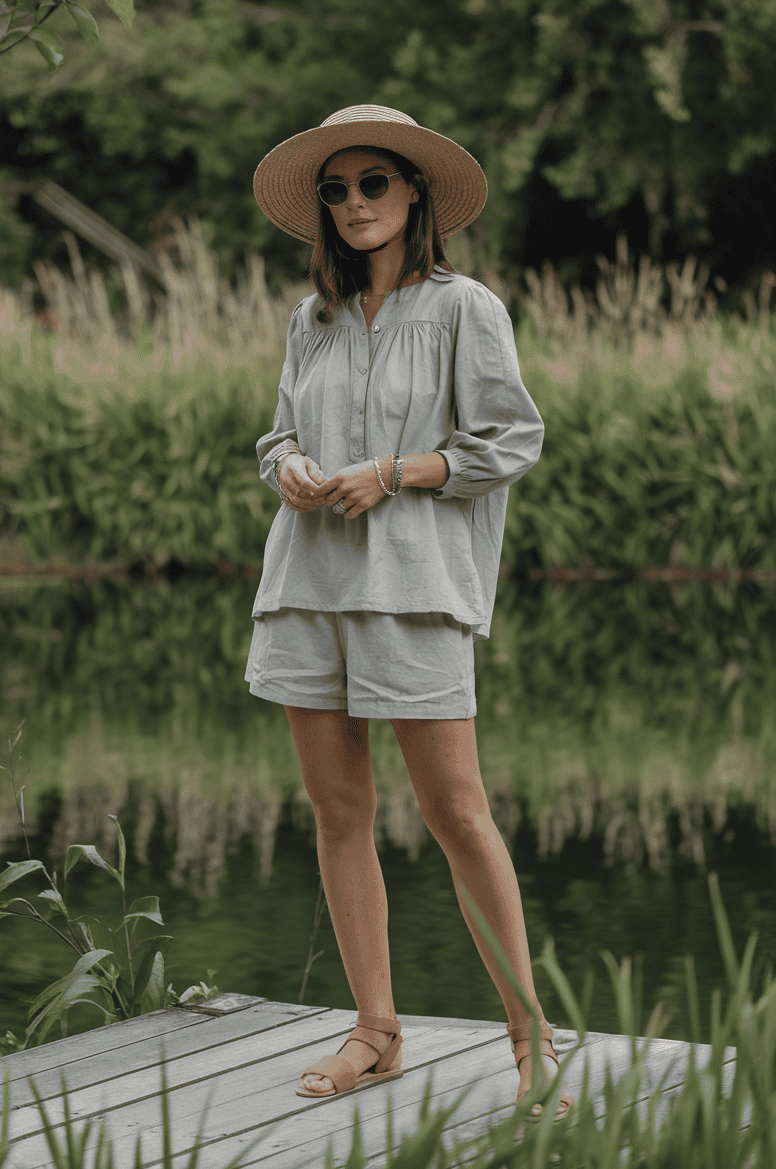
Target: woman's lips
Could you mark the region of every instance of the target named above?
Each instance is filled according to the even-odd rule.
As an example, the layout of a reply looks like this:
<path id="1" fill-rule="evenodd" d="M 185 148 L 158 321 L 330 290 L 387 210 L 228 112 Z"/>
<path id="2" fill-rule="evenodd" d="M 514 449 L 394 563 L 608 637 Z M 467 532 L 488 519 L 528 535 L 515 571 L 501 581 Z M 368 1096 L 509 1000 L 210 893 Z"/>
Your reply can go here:
<path id="1" fill-rule="evenodd" d="M 377 221 L 373 220 L 362 220 L 360 221 L 355 221 L 349 224 L 349 227 L 353 228 L 358 227 L 365 227 Z"/>

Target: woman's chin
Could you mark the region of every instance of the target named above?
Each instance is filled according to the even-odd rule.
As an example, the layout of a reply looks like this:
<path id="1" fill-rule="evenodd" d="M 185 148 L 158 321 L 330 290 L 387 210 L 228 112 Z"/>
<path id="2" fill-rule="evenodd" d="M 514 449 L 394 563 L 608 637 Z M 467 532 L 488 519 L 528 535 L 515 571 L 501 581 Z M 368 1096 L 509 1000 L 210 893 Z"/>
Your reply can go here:
<path id="1" fill-rule="evenodd" d="M 357 236 L 346 239 L 346 242 L 355 250 L 361 250 L 365 251 L 380 246 L 384 241 L 380 239 L 370 240 L 366 238 L 364 234 L 360 234 Z"/>

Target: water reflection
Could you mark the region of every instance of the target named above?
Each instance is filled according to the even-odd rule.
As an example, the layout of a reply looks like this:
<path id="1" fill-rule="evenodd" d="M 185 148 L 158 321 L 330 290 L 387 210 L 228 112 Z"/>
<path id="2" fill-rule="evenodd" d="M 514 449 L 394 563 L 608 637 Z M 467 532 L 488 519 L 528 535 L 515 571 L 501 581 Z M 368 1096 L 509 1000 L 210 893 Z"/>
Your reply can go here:
<path id="1" fill-rule="evenodd" d="M 622 955 L 644 951 L 645 1000 L 663 994 L 676 1005 L 675 1035 L 683 1032 L 681 977 L 684 950 L 693 948 L 706 997 L 720 970 L 703 870 L 719 867 L 740 946 L 756 925 L 773 940 L 776 821 L 776 645 L 761 633 L 773 621 L 771 589 L 753 584 L 560 583 L 500 581 L 491 639 L 476 646 L 477 730 L 481 769 L 493 815 L 518 868 L 534 954 L 550 933 L 575 988 L 602 947 Z M 224 988 L 296 1001 L 304 970 L 318 884 L 314 821 L 282 707 L 250 697 L 243 681 L 255 580 L 209 576 L 199 579 L 116 580 L 42 587 L 0 585 L 0 719 L 4 736 L 25 718 L 19 766 L 34 847 L 59 867 L 69 842 L 96 843 L 107 859 L 116 859 L 114 831 L 106 813 L 118 813 L 128 838 L 134 896 L 159 893 L 182 976 L 194 982 L 220 961 Z M 376 835 L 389 893 L 397 1007 L 411 1013 L 502 1019 L 503 1009 L 462 921 L 443 854 L 424 826 L 391 724 L 373 719 L 369 733 L 378 792 Z M 23 1029 L 24 1001 L 65 970 L 65 959 L 37 940 L 28 946 L 30 925 L 4 920 L 0 964 L 0 1028 Z M 317 944 L 327 955 L 313 969 L 305 1001 L 353 1006 L 327 915 Z M 0 858 L 21 859 L 18 819 L 8 781 L 0 780 Z M 93 913 L 111 894 L 96 873 L 74 876 L 74 887 Z M 617 1031 L 603 977 L 593 997 L 593 1026 Z M 542 986 L 546 1011 L 562 1016 L 549 985 Z"/>
<path id="2" fill-rule="evenodd" d="M 762 634 L 771 592 L 757 586 L 639 584 L 513 585 L 501 581 L 490 640 L 476 645 L 477 729 L 481 769 L 495 819 L 509 845 L 521 823 L 534 834 L 539 858 L 557 855 L 570 840 L 598 841 L 604 866 L 624 861 L 662 870 L 674 854 L 703 866 L 713 837 L 724 834 L 730 807 L 749 809 L 754 826 L 776 842 L 776 729 L 768 713 L 776 707 L 776 646 Z M 273 834 L 282 801 L 291 797 L 302 823 L 312 821 L 283 708 L 250 696 L 241 676 L 250 636 L 249 615 L 255 581 L 213 577 L 171 583 L 164 578 L 42 588 L 7 588 L 2 595 L 2 721 L 7 731 L 26 718 L 21 750 L 29 775 L 27 797 L 33 832 L 39 793 L 52 786 L 64 795 L 58 819 L 48 827 L 52 856 L 61 857 L 67 841 L 87 839 L 113 847 L 104 813 L 131 807 L 137 819 L 137 859 L 144 861 L 149 827 L 161 815 L 176 876 L 211 894 L 228 842 L 247 832 L 262 859 L 262 881 L 271 874 Z M 417 859 L 425 834 L 403 760 L 388 721 L 373 720 L 369 728 L 379 801 L 378 838 Z M 18 829 L 8 784 L 0 788 L 0 853 Z"/>

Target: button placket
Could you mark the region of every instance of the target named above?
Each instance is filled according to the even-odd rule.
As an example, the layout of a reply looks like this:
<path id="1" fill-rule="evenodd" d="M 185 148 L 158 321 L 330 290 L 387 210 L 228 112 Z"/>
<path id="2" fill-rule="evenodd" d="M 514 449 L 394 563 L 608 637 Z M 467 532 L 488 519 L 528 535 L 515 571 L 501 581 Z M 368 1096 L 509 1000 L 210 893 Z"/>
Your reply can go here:
<path id="1" fill-rule="evenodd" d="M 368 364 L 361 364 L 369 360 L 368 353 L 364 352 L 368 345 L 368 340 L 357 345 L 358 352 L 356 357 L 358 374 L 353 399 L 353 417 L 351 429 L 351 438 L 350 457 L 356 461 L 363 461 L 365 457 L 365 404 L 368 375 Z"/>

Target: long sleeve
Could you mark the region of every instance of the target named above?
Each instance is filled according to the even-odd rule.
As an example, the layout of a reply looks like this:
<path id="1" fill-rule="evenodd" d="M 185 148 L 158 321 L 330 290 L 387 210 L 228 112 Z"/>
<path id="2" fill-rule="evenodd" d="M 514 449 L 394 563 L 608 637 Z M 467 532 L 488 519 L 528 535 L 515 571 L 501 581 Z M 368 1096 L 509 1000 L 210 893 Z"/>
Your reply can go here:
<path id="1" fill-rule="evenodd" d="M 455 496 L 466 498 L 479 497 L 515 482 L 538 461 L 543 441 L 544 424 L 522 381 L 514 340 L 513 324 L 500 300 L 484 286 L 469 281 L 456 309 L 454 381 L 456 427 L 445 446 L 437 448 L 449 464 L 450 473 L 446 483 L 431 493 L 439 499 Z"/>
<path id="2" fill-rule="evenodd" d="M 302 301 L 294 310 L 288 329 L 286 357 L 281 376 L 278 393 L 278 404 L 275 412 L 272 431 L 259 439 L 256 445 L 257 455 L 260 461 L 260 478 L 276 492 L 277 486 L 272 471 L 272 462 L 279 445 L 288 439 L 298 440 L 293 401 L 293 392 L 299 369 L 302 348 L 301 317 Z"/>

